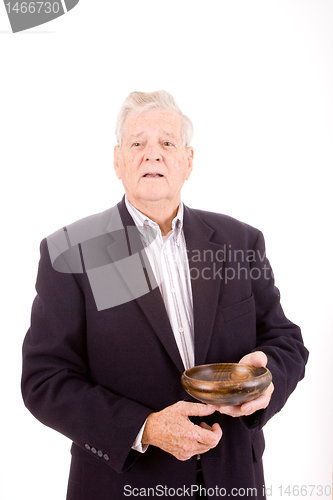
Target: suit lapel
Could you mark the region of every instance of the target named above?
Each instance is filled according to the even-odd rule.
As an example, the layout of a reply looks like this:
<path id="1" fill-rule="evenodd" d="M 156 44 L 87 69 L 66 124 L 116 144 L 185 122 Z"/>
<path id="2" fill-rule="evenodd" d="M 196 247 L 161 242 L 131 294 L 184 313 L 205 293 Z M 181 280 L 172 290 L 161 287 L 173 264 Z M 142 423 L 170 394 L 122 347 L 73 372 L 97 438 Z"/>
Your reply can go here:
<path id="1" fill-rule="evenodd" d="M 154 329 L 156 334 L 180 373 L 184 372 L 184 367 L 175 339 L 170 323 L 168 315 L 159 289 L 158 287 L 148 294 L 142 296 L 137 299 L 137 302 L 145 315 Z"/>
<path id="2" fill-rule="evenodd" d="M 195 365 L 205 364 L 205 362 L 211 339 L 218 301 L 221 282 L 222 263 L 215 258 L 221 250 L 222 246 L 211 241 L 214 231 L 202 221 L 194 210 L 184 207 L 184 231 L 191 275 L 191 279 L 193 302 L 194 326 L 195 350 Z"/>

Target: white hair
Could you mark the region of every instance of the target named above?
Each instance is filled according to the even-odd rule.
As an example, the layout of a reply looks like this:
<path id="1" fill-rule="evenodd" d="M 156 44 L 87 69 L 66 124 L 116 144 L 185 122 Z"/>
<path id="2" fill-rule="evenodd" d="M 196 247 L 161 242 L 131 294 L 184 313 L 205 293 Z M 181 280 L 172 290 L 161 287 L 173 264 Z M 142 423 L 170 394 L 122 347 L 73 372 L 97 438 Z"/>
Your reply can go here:
<path id="1" fill-rule="evenodd" d="M 189 146 L 193 136 L 193 125 L 190 119 L 185 115 L 184 115 L 171 94 L 164 90 L 152 92 L 132 92 L 125 100 L 121 107 L 117 117 L 115 132 L 118 146 L 121 146 L 123 138 L 127 114 L 131 111 L 142 113 L 152 109 L 163 109 L 176 111 L 181 116 L 182 136 L 183 142 L 185 146 Z"/>

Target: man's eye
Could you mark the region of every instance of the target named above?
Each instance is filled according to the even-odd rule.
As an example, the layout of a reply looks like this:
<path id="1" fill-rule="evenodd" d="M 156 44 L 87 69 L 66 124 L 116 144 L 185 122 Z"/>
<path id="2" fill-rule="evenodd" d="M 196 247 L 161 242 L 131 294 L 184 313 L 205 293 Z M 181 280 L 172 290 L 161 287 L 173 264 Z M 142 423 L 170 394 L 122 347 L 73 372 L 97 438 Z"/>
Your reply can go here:
<path id="1" fill-rule="evenodd" d="M 172 143 L 168 141 L 165 141 L 164 144 L 166 146 L 172 146 Z"/>
<path id="2" fill-rule="evenodd" d="M 140 146 L 140 143 L 139 142 L 135 142 L 131 145 L 133 146 L 137 146 L 135 147 Z"/>

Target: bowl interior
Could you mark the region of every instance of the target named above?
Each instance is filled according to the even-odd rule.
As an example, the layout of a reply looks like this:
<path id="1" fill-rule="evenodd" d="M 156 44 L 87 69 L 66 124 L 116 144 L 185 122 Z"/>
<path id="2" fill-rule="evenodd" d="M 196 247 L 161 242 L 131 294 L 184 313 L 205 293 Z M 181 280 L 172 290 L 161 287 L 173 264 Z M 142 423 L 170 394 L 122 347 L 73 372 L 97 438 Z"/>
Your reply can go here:
<path id="1" fill-rule="evenodd" d="M 250 381 L 267 373 L 267 369 L 263 367 L 256 367 L 252 365 L 232 363 L 218 363 L 214 364 L 202 365 L 191 368 L 186 371 L 185 374 L 188 378 L 204 382 L 210 382 L 214 385 L 215 381 L 219 386 L 221 381 L 225 385 L 241 382 Z"/>

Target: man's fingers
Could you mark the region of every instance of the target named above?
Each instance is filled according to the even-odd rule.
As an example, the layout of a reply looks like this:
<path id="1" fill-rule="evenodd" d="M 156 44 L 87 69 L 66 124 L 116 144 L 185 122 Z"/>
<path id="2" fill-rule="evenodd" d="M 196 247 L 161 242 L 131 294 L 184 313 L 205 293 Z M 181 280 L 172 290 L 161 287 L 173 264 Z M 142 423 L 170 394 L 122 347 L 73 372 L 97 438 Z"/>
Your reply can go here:
<path id="1" fill-rule="evenodd" d="M 218 423 L 214 423 L 211 429 L 212 429 L 212 431 L 215 435 L 217 439 L 217 443 L 215 444 L 219 444 L 218 443 L 222 437 L 223 433 L 223 432 L 219 424 Z"/>
<path id="2" fill-rule="evenodd" d="M 265 353 L 261 351 L 255 351 L 257 352 L 250 353 L 243 357 L 239 362 L 241 364 L 251 364 L 254 366 L 259 367 L 263 366 L 266 367 L 267 363 L 267 357 Z"/>
<path id="3" fill-rule="evenodd" d="M 201 427 L 207 430 L 212 430 L 212 427 L 210 426 L 205 422 L 202 422 L 198 425 Z"/>
<path id="4" fill-rule="evenodd" d="M 212 405 L 208 405 L 201 403 L 194 403 L 183 401 L 176 403 L 175 406 L 178 406 L 179 411 L 184 415 L 189 416 L 206 416 L 212 414 L 216 410 Z"/>
<path id="5" fill-rule="evenodd" d="M 258 397 L 246 403 L 241 406 L 221 406 L 216 408 L 219 412 L 233 417 L 246 416 L 250 415 L 259 410 L 267 407 L 270 401 L 272 394 L 274 390 L 274 386 L 272 382 L 265 391 Z"/>
<path id="6" fill-rule="evenodd" d="M 198 426 L 191 423 L 191 432 L 187 433 L 182 446 L 175 454 L 176 458 L 183 461 L 187 460 L 193 456 L 205 453 L 211 449 L 216 447 L 222 436 L 222 431 L 218 423 L 216 423 L 211 426 L 202 421 Z"/>
<path id="7" fill-rule="evenodd" d="M 223 432 L 219 424 L 218 423 L 214 423 L 213 426 L 208 425 L 206 422 L 202 422 L 198 425 L 201 427 L 215 434 L 218 438 L 218 440 L 220 440 L 223 434 Z"/>
<path id="8" fill-rule="evenodd" d="M 192 456 L 206 452 L 210 449 L 216 447 L 222 436 L 222 431 L 218 423 L 212 426 L 202 423 L 202 425 L 196 425 L 190 420 L 189 416 L 206 416 L 214 413 L 216 409 L 200 403 L 192 403 L 180 401 L 158 412 L 152 413 L 148 416 L 144 429 L 142 437 L 142 443 L 156 446 L 173 455 L 180 460 L 187 460 Z"/>
<path id="9" fill-rule="evenodd" d="M 192 437 L 199 443 L 210 448 L 215 447 L 221 439 L 222 435 L 222 431 L 220 426 L 216 423 L 211 427 L 203 422 L 199 426 L 194 424 L 193 430 L 195 430 L 195 435 Z"/>
<path id="10" fill-rule="evenodd" d="M 241 410 L 243 414 L 247 415 L 251 414 L 260 409 L 263 409 L 267 407 L 270 401 L 271 397 L 272 394 L 274 390 L 274 386 L 272 382 L 265 391 L 257 398 L 241 406 Z"/>
<path id="11" fill-rule="evenodd" d="M 219 406 L 215 407 L 215 409 L 221 413 L 234 417 L 249 415 L 260 409 L 266 408 L 269 404 L 274 387 L 272 383 L 270 385 L 262 395 L 257 398 L 253 400 L 248 402 L 241 406 L 234 406 L 230 405 L 226 406 Z M 257 367 L 266 367 L 268 360 L 266 354 L 262 351 L 255 351 L 244 356 L 239 362 L 241 364 L 250 364 Z M 206 405 L 213 409 L 214 407 L 211 405 Z"/>
<path id="12" fill-rule="evenodd" d="M 213 432 L 217 434 L 220 434 L 222 438 L 222 435 L 223 433 L 221 428 L 219 424 L 218 423 L 214 423 L 212 427 Z"/>

